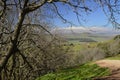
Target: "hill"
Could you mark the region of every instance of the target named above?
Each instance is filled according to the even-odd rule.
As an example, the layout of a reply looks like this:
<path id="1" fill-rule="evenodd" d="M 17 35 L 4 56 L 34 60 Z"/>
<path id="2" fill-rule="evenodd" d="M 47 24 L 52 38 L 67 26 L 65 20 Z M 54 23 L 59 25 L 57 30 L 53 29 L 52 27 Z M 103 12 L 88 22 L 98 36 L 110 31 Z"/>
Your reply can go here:
<path id="1" fill-rule="evenodd" d="M 80 66 L 78 66 L 71 68 L 64 69 L 59 71 L 55 73 L 50 73 L 36 79 L 37 80 L 120 80 L 120 63 L 119 65 L 120 61 L 120 55 L 118 55 L 114 57 L 107 58 L 103 60 L 99 60 L 94 62 L 87 63 Z M 117 60 L 116 59 L 117 56 Z"/>
<path id="2" fill-rule="evenodd" d="M 89 39 L 93 41 L 99 42 L 104 41 L 111 39 L 116 35 L 120 34 L 120 31 L 119 30 L 111 29 L 113 28 L 103 27 L 64 27 L 62 28 L 57 28 L 52 30 L 51 32 L 57 34 L 61 35 L 63 37 L 68 41 L 72 43 L 76 43 L 80 42 L 80 40 L 85 38 Z M 83 41 L 86 42 L 88 41 Z M 90 42 L 89 40 L 88 42 Z"/>
<path id="3" fill-rule="evenodd" d="M 113 38 L 115 36 L 111 35 L 105 35 L 98 33 L 100 34 L 96 33 L 98 34 L 92 33 L 87 33 L 89 32 L 85 33 L 86 32 L 82 33 L 78 33 L 64 34 L 62 35 L 66 40 L 72 43 L 85 42 L 101 42 L 109 40 Z"/>

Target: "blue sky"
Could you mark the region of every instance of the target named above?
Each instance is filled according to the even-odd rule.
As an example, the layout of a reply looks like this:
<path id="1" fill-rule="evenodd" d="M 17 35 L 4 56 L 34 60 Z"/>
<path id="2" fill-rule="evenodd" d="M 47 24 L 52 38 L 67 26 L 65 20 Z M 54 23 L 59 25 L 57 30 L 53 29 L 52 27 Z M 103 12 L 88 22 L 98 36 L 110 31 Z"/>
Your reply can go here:
<path id="1" fill-rule="evenodd" d="M 86 12 L 85 17 L 84 15 L 82 19 L 86 20 L 84 21 L 80 21 L 83 23 L 81 24 L 83 25 L 79 24 L 78 19 L 77 19 L 75 14 L 73 13 L 71 12 L 73 11 L 69 11 L 66 15 L 66 12 L 62 11 L 64 13 L 64 17 L 69 21 L 70 21 L 75 24 L 77 25 L 75 26 L 83 26 L 81 25 L 86 26 L 84 27 L 98 26 L 98 27 L 101 26 L 99 27 L 106 25 L 106 27 L 111 27 L 110 22 L 108 26 L 108 19 L 105 15 L 101 9 L 96 9 L 98 10 L 89 13 L 87 14 Z M 62 22 L 63 21 L 57 18 L 54 20 L 54 22 L 55 24 L 60 26 L 61 27 L 66 27 L 70 25 L 68 24 L 66 24 Z"/>
<path id="2" fill-rule="evenodd" d="M 73 12 L 71 8 L 69 6 L 68 8 L 66 7 L 62 8 L 64 7 L 58 4 L 57 6 L 58 6 L 59 11 L 65 19 L 66 19 L 71 22 L 75 24 L 74 26 L 80 27 L 78 26 L 92 27 L 90 26 L 104 27 L 104 26 L 107 27 L 111 27 L 112 29 L 112 26 L 109 22 L 108 24 L 108 19 L 103 12 L 101 8 L 99 8 L 99 7 L 94 9 L 94 11 L 86 13 L 84 12 L 79 12 L 82 13 L 82 19 L 80 16 L 80 19 L 82 23 L 83 24 L 79 24 L 78 20 L 76 16 Z M 58 18 L 55 18 L 53 22 L 54 22 L 56 26 L 62 27 L 66 27 L 70 26 L 70 25 L 66 23 L 66 24 L 62 22 L 63 21 Z"/>
<path id="3" fill-rule="evenodd" d="M 108 23 L 108 19 L 107 18 L 101 9 L 97 9 L 96 11 L 92 12 L 90 13 L 92 14 L 90 14 L 85 18 L 88 19 L 88 23 L 87 21 L 86 26 L 103 26 L 107 24 Z M 109 26 L 111 25 L 106 25 Z"/>

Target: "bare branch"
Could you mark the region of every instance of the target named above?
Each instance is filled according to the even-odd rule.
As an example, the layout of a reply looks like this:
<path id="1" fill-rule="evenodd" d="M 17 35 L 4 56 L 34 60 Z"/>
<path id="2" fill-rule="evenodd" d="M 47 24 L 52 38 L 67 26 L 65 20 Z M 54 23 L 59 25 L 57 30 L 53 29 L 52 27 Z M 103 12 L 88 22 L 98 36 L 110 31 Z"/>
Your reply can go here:
<path id="1" fill-rule="evenodd" d="M 3 6 L 2 4 L 3 9 L 4 10 L 0 11 L 0 20 L 5 13 L 6 9 L 7 6 L 6 3 L 7 0 L 1 0 L 0 3 L 3 4 Z"/>
<path id="2" fill-rule="evenodd" d="M 30 63 L 28 62 L 30 61 L 27 61 L 26 57 L 21 53 L 19 49 L 18 48 L 18 52 L 21 56 L 25 62 L 25 64 L 26 62 L 28 66 L 33 70 L 34 70 L 34 69 Z"/>
<path id="3" fill-rule="evenodd" d="M 54 35 L 50 33 L 52 32 L 49 31 L 43 26 L 39 24 L 23 24 L 23 26 L 38 26 L 38 29 L 40 27 L 41 28 L 51 35 L 52 36 Z"/>
<path id="4" fill-rule="evenodd" d="M 47 1 L 45 0 L 41 0 L 43 1 L 39 1 L 41 2 L 37 4 L 33 4 L 28 6 L 23 10 L 27 13 L 31 12 L 39 8 L 44 5 Z"/>

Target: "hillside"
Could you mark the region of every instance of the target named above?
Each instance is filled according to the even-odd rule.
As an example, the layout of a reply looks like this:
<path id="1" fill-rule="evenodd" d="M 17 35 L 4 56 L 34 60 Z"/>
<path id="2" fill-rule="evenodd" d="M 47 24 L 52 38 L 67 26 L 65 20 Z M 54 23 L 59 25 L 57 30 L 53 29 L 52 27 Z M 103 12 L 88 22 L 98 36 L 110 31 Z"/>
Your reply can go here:
<path id="1" fill-rule="evenodd" d="M 61 35 L 68 41 L 72 43 L 85 42 L 101 42 L 109 40 L 113 38 L 115 36 L 111 35 L 107 35 L 103 34 L 105 35 L 98 33 L 91 33 L 86 32 L 82 33 L 78 33 L 66 34 Z"/>
<path id="2" fill-rule="evenodd" d="M 80 44 L 69 44 L 69 43 L 63 46 L 65 48 L 69 48 L 69 50 L 67 54 L 69 55 L 69 58 L 67 62 L 69 65 L 69 66 L 64 65 L 67 67 L 65 67 L 60 69 L 56 69 L 56 71 L 54 72 L 49 73 L 39 77 L 35 80 L 112 80 L 112 79 L 116 80 L 120 80 L 120 62 L 120 48 L 119 43 L 120 45 L 120 39 L 119 34 L 112 39 L 108 41 L 103 42 L 91 43 L 88 46 L 88 43 Z M 88 33 L 86 34 L 85 32 L 85 35 L 89 35 Z M 115 57 L 110 57 L 113 56 Z"/>
<path id="3" fill-rule="evenodd" d="M 64 69 L 55 73 L 52 73 L 48 74 L 36 79 L 37 80 L 120 80 L 120 60 L 117 60 L 116 59 L 117 56 L 117 59 L 120 59 L 120 56 L 118 55 L 114 57 L 107 58 L 103 60 L 99 60 L 94 62 L 87 63 L 83 65 L 71 68 Z"/>

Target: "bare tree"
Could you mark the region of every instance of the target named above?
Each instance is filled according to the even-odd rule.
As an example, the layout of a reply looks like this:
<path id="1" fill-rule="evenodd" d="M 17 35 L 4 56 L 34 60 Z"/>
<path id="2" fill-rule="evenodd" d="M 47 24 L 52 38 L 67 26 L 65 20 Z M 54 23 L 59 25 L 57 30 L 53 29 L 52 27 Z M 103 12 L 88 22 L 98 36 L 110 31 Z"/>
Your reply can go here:
<path id="1" fill-rule="evenodd" d="M 32 46 L 34 45 L 42 51 L 45 60 L 43 60 L 43 64 L 47 64 L 46 58 L 47 58 L 46 56 L 49 50 L 46 52 L 44 48 L 39 46 L 38 46 L 36 42 L 39 42 L 38 40 L 36 41 L 37 37 L 35 37 L 37 31 L 41 29 L 37 29 L 37 28 L 31 31 L 30 28 L 31 27 L 38 26 L 44 30 L 41 31 L 46 31 L 48 35 L 49 34 L 52 35 L 46 28 L 42 23 L 44 22 L 42 18 L 36 22 L 35 22 L 27 16 L 31 16 L 32 18 L 32 14 L 31 13 L 38 11 L 38 13 L 47 12 L 47 13 L 50 11 L 54 13 L 65 22 L 72 24 L 69 20 L 65 19 L 59 11 L 58 4 L 63 5 L 70 7 L 77 16 L 78 21 L 80 22 L 79 15 L 80 17 L 83 12 L 85 12 L 92 11 L 91 6 L 86 2 L 92 3 L 93 2 L 100 5 L 105 13 L 109 18 L 109 19 L 115 26 L 115 27 L 119 28 L 119 24 L 116 20 L 115 14 L 119 15 L 119 0 L 103 0 L 105 1 L 99 0 L 94 0 L 91 2 L 91 0 L 50 0 L 0 0 L 0 51 L 1 49 L 0 54 L 0 71 L 1 79 L 5 79 L 3 78 L 7 79 L 7 77 L 5 78 L 5 76 L 12 76 L 10 75 L 14 76 L 14 78 L 10 78 L 15 80 L 17 79 L 19 80 L 20 74 L 16 74 L 19 73 L 22 64 L 22 67 L 24 63 L 33 71 L 34 71 L 29 61 L 26 57 L 25 51 L 27 51 L 30 49 L 28 48 L 26 49 L 28 50 L 22 50 L 24 45 L 24 49 L 25 48 L 27 44 L 34 44 Z M 28 35 L 29 31 L 28 31 L 29 29 L 31 33 L 33 31 L 35 35 L 33 36 L 32 36 L 33 34 Z M 39 39 L 43 39 L 42 42 L 46 43 L 47 42 L 43 40 L 48 38 L 44 38 L 42 37 Z M 48 69 L 48 65 L 44 65 L 45 69 Z M 47 9 L 46 8 L 44 12 L 43 9 L 45 6 Z M 34 40 L 30 38 L 34 36 Z M 31 55 L 35 57 L 38 55 L 38 54 L 36 55 Z M 51 43 L 47 43 L 49 46 L 52 42 Z M 27 70 L 29 71 L 25 74 L 29 73 L 30 70 Z M 45 20 L 47 22 L 48 22 L 46 18 Z M 38 22 L 41 20 L 41 23 Z M 18 62 L 14 61 L 17 60 L 18 60 Z M 108 14 L 105 12 L 109 12 Z M 46 48 L 47 44 L 46 46 L 43 46 Z M 58 59 L 56 58 L 56 60 L 60 60 Z M 49 6 L 50 9 L 48 9 Z M 45 16 L 48 17 L 48 16 L 49 15 Z M 37 36 L 39 36 L 38 33 Z M 31 45 L 27 46 L 28 47 L 30 46 Z M 35 64 L 36 66 L 38 65 L 36 64 Z M 18 67 L 20 68 L 15 68 Z M 21 74 L 22 76 L 22 71 Z M 30 76 L 25 76 L 28 77 Z M 48 7 L 46 7 L 47 5 Z M 40 17 L 39 15 L 38 17 Z M 32 27 L 31 29 L 33 29 Z M 31 59 L 30 57 L 29 59 Z M 36 59 L 32 59 L 34 60 Z M 32 61 L 34 62 L 36 61 Z M 17 72 L 15 72 L 16 70 Z M 5 75 L 4 73 L 5 71 Z M 27 77 L 26 79 L 28 79 Z M 109 15 L 111 16 L 108 16 Z M 27 39 L 29 40 L 26 40 Z M 31 50 L 32 52 L 32 49 Z M 22 63 L 19 63 L 20 62 Z M 16 76 L 17 75 L 19 76 Z"/>

